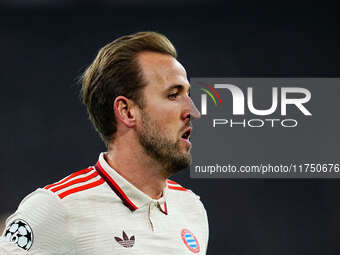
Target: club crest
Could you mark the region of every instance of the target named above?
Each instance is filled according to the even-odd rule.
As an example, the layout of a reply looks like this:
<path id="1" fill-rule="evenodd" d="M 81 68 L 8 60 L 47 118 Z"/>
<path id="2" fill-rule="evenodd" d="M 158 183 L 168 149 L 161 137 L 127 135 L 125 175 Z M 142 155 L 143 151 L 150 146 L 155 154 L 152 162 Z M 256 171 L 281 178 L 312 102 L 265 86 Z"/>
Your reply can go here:
<path id="1" fill-rule="evenodd" d="M 191 231 L 187 229 L 183 229 L 181 232 L 181 236 L 184 243 L 189 250 L 194 253 L 198 253 L 200 251 L 200 247 L 198 241 L 196 237 Z"/>

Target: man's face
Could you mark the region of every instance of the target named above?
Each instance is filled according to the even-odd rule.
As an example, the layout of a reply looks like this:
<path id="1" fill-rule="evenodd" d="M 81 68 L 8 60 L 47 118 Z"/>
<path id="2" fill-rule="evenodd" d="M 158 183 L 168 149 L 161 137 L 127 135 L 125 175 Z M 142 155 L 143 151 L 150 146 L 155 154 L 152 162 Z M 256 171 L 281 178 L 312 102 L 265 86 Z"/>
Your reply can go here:
<path id="1" fill-rule="evenodd" d="M 190 111 L 192 111 L 192 102 L 188 94 L 190 85 L 187 79 L 186 72 L 182 65 L 174 58 L 168 55 L 151 52 L 143 52 L 137 57 L 142 70 L 143 77 L 147 85 L 143 90 L 144 102 L 140 120 L 137 126 L 137 131 L 140 143 L 149 156 L 160 163 L 169 174 L 175 173 L 186 167 L 190 166 L 191 160 L 189 136 L 191 132 L 190 123 Z"/>

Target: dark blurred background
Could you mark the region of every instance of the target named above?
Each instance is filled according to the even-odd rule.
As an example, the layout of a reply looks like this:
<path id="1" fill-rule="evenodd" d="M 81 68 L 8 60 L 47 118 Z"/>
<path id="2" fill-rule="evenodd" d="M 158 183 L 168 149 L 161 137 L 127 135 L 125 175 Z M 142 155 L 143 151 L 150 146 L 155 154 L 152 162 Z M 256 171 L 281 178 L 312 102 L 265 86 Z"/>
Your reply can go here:
<path id="1" fill-rule="evenodd" d="M 73 171 L 84 168 L 96 162 L 99 152 L 106 150 L 88 120 L 85 110 L 80 103 L 78 77 L 95 56 L 99 48 L 119 36 L 143 30 L 153 30 L 163 33 L 171 39 L 177 48 L 180 60 L 185 66 L 190 77 L 269 77 L 338 77 L 340 72 L 339 9 L 324 2 L 318 5 L 306 4 L 281 4 L 276 2 L 271 5 L 250 4 L 243 2 L 236 4 L 229 2 L 201 0 L 181 1 L 102 0 L 95 3 L 89 1 L 25 0 L 0 1 L 0 82 L 1 86 L 0 99 L 0 161 L 0 216 L 13 212 L 22 198 L 35 189 L 56 181 Z M 336 180 L 216 180 L 190 179 L 188 169 L 173 178 L 199 194 L 207 209 L 210 223 L 210 238 L 208 254 L 277 254 L 336 254 L 340 252 L 339 238 L 340 228 L 339 213 L 340 182 Z M 318 146 L 310 136 L 310 146 Z"/>

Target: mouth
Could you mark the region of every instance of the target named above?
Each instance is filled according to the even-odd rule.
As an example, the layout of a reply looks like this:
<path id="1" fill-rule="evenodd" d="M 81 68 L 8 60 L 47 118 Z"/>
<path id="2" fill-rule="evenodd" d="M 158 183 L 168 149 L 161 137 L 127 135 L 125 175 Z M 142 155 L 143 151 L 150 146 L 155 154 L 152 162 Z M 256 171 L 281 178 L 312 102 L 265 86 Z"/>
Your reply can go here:
<path id="1" fill-rule="evenodd" d="M 188 128 L 184 131 L 184 132 L 181 137 L 182 139 L 189 140 L 192 130 L 192 128 L 190 127 Z"/>

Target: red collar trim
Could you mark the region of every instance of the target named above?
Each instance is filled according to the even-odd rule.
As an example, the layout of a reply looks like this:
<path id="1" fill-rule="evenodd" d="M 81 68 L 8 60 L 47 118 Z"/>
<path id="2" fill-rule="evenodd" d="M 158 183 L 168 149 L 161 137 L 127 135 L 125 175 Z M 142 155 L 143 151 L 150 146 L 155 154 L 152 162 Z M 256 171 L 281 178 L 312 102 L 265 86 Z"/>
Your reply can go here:
<path id="1" fill-rule="evenodd" d="M 166 215 L 168 215 L 166 201 L 164 203 L 164 210 L 160 204 L 158 204 L 158 209 L 159 207 L 160 211 Z"/>
<path id="2" fill-rule="evenodd" d="M 122 190 L 116 182 L 112 179 L 108 173 L 104 170 L 99 161 L 98 161 L 95 166 L 96 171 L 100 174 L 100 175 L 107 183 L 115 193 L 119 196 L 123 203 L 125 205 L 132 211 L 134 211 L 138 209 L 138 207 L 133 203 L 132 202 Z"/>

